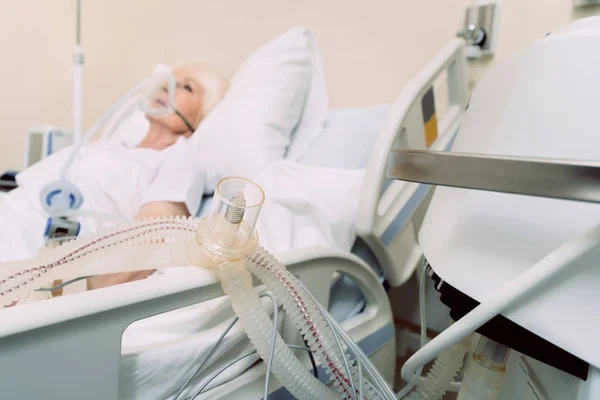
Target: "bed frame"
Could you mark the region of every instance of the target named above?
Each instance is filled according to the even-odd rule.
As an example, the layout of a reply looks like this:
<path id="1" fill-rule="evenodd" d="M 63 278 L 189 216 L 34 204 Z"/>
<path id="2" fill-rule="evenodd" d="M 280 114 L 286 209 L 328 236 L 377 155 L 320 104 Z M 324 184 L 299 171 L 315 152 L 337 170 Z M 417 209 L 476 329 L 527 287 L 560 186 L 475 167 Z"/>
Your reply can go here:
<path id="1" fill-rule="evenodd" d="M 432 193 L 431 186 L 386 179 L 388 155 L 391 149 L 402 148 L 426 149 L 426 134 L 435 132 L 436 141 L 430 146 L 430 150 L 449 150 L 467 106 L 468 98 L 466 63 L 463 40 L 456 39 L 447 44 L 402 91 L 391 107 L 388 117 L 376 142 L 367 168 L 363 192 L 360 201 L 356 229 L 357 233 L 372 249 L 390 285 L 397 288 L 408 280 L 422 260 L 422 252 L 417 242 L 417 234 Z M 435 102 L 431 104 L 432 97 L 442 103 L 437 111 Z"/>
<path id="2" fill-rule="evenodd" d="M 10 399 L 113 400 L 118 399 L 121 338 L 127 326 L 138 320 L 222 296 L 223 292 L 216 280 L 202 280 L 175 273 L 159 277 L 0 310 L 0 397 Z M 415 184 L 394 182 L 386 186 L 385 176 L 388 152 L 397 147 L 425 148 L 425 134 L 430 132 L 432 121 L 439 134 L 431 149 L 449 148 L 467 103 L 464 45 L 463 40 L 455 39 L 446 46 L 402 92 L 393 105 L 386 123 L 379 136 L 369 163 L 361 198 L 357 226 L 358 235 L 370 246 L 391 285 L 398 286 L 405 282 L 415 270 L 422 256 L 416 241 L 419 207 L 426 203 L 429 188 Z M 386 292 L 371 267 L 353 254 L 330 248 L 319 247 L 294 250 L 276 255 L 324 304 L 328 304 L 331 283 L 336 275 L 342 273 L 354 280 L 365 296 L 367 306 L 360 314 L 344 322 L 342 326 L 370 357 L 390 384 L 394 382 L 396 355 L 396 343 L 391 309 Z M 262 397 L 265 365 L 258 363 L 236 378 L 202 394 L 198 399 L 258 399 Z M 448 95 L 447 112 L 439 121 L 423 116 L 431 114 L 431 104 L 426 105 L 433 89 Z M 288 344 L 301 344 L 299 336 L 289 319 L 283 318 L 282 337 Z M 293 398 L 273 377 L 269 399 Z M 449 84 L 438 88 L 436 82 L 445 76 Z"/>

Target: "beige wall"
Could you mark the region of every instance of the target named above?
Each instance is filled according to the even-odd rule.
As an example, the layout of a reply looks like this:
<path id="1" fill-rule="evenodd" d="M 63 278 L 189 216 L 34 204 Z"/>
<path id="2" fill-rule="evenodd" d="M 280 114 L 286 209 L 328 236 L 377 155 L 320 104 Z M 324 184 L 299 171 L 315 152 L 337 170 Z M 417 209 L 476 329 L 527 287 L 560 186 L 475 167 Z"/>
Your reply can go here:
<path id="1" fill-rule="evenodd" d="M 600 14 L 600 7 L 596 6 L 578 7 L 573 7 L 574 0 L 500 0 L 500 10 L 497 49 L 496 54 L 490 59 L 471 63 L 470 80 L 471 88 L 475 85 L 478 79 L 485 73 L 486 69 L 518 50 L 525 48 L 529 44 L 562 27 L 577 19 Z M 459 0 L 464 4 L 471 4 L 470 0 Z"/>
<path id="2" fill-rule="evenodd" d="M 454 34 L 462 21 L 463 7 L 469 0 L 192 0 L 83 0 L 83 47 L 86 57 L 84 76 L 84 131 L 130 87 L 149 73 L 157 61 L 172 64 L 190 61 L 207 61 L 231 75 L 242 60 L 262 43 L 294 25 L 304 24 L 313 30 L 323 50 L 332 107 L 346 107 L 390 102 L 408 81 Z M 0 47 L 3 53 L 0 68 L 4 96 L 0 97 L 0 169 L 21 168 L 27 128 L 37 123 L 71 126 L 71 56 L 74 37 L 74 0 L 1 0 L 0 5 Z M 571 0 L 503 0 L 498 59 L 580 15 L 572 13 Z"/>

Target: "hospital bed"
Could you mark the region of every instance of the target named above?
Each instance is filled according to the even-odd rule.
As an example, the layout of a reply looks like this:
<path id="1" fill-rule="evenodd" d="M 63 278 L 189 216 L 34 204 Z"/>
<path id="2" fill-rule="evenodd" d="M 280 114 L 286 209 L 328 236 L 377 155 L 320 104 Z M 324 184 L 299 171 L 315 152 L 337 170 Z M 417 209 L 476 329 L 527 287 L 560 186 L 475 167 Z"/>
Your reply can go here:
<path id="1" fill-rule="evenodd" d="M 450 146 L 467 104 L 464 49 L 462 40 L 454 39 L 408 85 L 390 107 L 369 110 L 376 115 L 388 114 L 380 132 L 362 132 L 351 137 L 328 130 L 320 135 L 300 162 L 325 166 L 366 168 L 366 177 L 361 191 L 360 206 L 356 221 L 357 241 L 351 253 L 324 247 L 298 249 L 275 255 L 300 279 L 322 304 L 334 308 L 344 301 L 350 303 L 341 325 L 369 356 L 391 385 L 394 381 L 396 357 L 395 335 L 391 309 L 382 280 L 395 287 L 402 285 L 413 273 L 421 261 L 422 256 L 416 241 L 416 233 L 420 225 L 420 212 L 427 202 L 430 187 L 385 179 L 387 155 L 391 149 L 400 147 L 425 148 L 428 140 L 434 139 L 431 149 L 444 149 Z M 12 398 L 43 399 L 117 399 L 119 391 L 119 369 L 122 336 L 128 326 L 138 320 L 216 298 L 224 294 L 216 279 L 191 277 L 181 274 L 167 274 L 159 277 L 6 309 L 0 310 L 0 393 L 9 393 Z M 262 363 L 257 363 L 237 377 L 200 395 L 197 399 L 257 399 L 262 397 L 265 367 Z M 299 335 L 291 322 L 284 317 L 281 326 L 282 337 L 289 344 L 302 344 Z M 292 397 L 272 378 L 269 399 L 283 399 Z M 331 113 L 333 119 L 355 114 L 358 109 Z M 448 99 L 443 107 L 434 106 L 443 97 Z M 344 300 L 336 297 L 342 292 L 351 294 Z M 310 368 L 307 355 L 297 354 L 306 359 L 306 366 Z"/>

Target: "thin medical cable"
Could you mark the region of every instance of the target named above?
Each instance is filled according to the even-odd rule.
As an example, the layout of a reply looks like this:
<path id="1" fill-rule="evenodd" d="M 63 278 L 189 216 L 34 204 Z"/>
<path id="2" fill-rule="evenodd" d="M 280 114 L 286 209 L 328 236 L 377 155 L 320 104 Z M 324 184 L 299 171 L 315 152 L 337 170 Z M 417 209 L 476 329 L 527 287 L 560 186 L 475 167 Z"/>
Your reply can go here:
<path id="1" fill-rule="evenodd" d="M 396 396 L 387 383 L 381 376 L 371 361 L 352 339 L 348 335 L 326 309 L 318 302 L 314 296 L 305 286 L 300 280 L 296 280 L 297 284 L 306 290 L 308 296 L 314 303 L 324 317 L 328 325 L 334 333 L 334 337 L 336 337 L 336 333 L 340 335 L 342 339 L 354 353 L 362 362 L 371 378 L 372 378 L 382 398 L 386 398 L 390 400 L 397 400 Z M 383 388 L 382 391 L 378 389 Z"/>
<path id="2" fill-rule="evenodd" d="M 306 351 L 310 354 L 314 353 L 316 351 L 309 348 L 311 347 L 306 346 L 294 345 L 287 345 L 288 348 L 294 349 Z"/>
<path id="3" fill-rule="evenodd" d="M 590 257 L 590 253 L 597 251 L 600 240 L 600 225 L 597 225 L 582 235 L 568 241 L 547 255 L 528 269 L 500 288 L 471 311 L 432 340 L 424 347 L 415 353 L 404 365 L 402 369 L 402 378 L 412 376 L 419 366 L 426 364 L 446 349 L 461 340 L 494 317 L 509 308 L 514 306 L 528 294 L 539 292 L 540 286 L 550 284 L 558 274 L 570 267 L 570 275 L 574 274 L 592 263 L 575 262 L 581 258 Z"/>
<path id="4" fill-rule="evenodd" d="M 207 386 L 222 373 L 236 363 L 252 355 L 257 354 L 257 350 L 253 350 L 246 353 L 234 360 L 223 366 L 213 373 L 192 396 L 183 400 L 192 400 L 202 393 Z M 312 352 L 312 349 L 305 347 L 294 345 L 288 345 L 289 348 L 302 350 Z"/>
<path id="5" fill-rule="evenodd" d="M 340 341 L 340 339 L 335 330 L 327 319 L 325 317 L 325 322 L 331 331 L 342 357 L 348 378 L 350 382 L 352 397 L 355 400 L 357 400 L 356 395 L 356 387 L 348 361 L 347 357 L 345 356 L 345 352 L 343 347 Z M 304 285 L 300 280 L 296 280 L 299 285 L 303 288 L 317 307 L 317 308 L 321 309 L 320 303 L 316 299 L 308 289 Z"/>
<path id="6" fill-rule="evenodd" d="M 42 288 L 35 289 L 35 291 L 52 291 L 63 288 L 64 287 L 76 282 L 89 278 L 93 277 L 94 275 L 90 276 L 85 276 L 72 279 L 56 285 L 55 286 Z"/>
<path id="7" fill-rule="evenodd" d="M 357 400 L 356 395 L 356 386 L 353 379 L 352 372 L 349 366 L 348 360 L 347 358 L 339 337 L 335 331 L 330 323 L 325 319 L 326 323 L 331 331 L 333 336 L 340 351 L 342 359 L 343 359 L 345 368 L 350 382 L 352 397 L 355 400 Z M 312 299 L 315 304 L 319 304 L 314 297 L 308 290 L 307 288 L 302 285 L 306 291 Z M 298 280 L 299 284 L 301 282 Z"/>
<path id="8" fill-rule="evenodd" d="M 194 399 L 203 392 L 206 387 L 217 377 L 226 370 L 238 362 L 257 353 L 257 350 L 253 350 L 247 353 L 246 353 L 234 360 L 223 366 L 213 373 L 206 382 L 204 382 L 200 388 L 190 397 L 184 400 Z"/>
<path id="9" fill-rule="evenodd" d="M 305 286 L 301 281 L 297 280 L 298 284 L 303 287 L 309 297 L 314 303 L 324 317 L 335 338 L 337 338 L 338 333 L 347 345 L 351 348 L 356 357 L 360 359 L 367 368 L 367 371 L 375 383 L 382 385 L 388 390 L 387 396 L 391 400 L 396 400 L 395 394 L 389 388 L 386 382 L 382 379 L 377 370 L 370 360 L 358 346 L 352 340 L 324 307 L 318 302 L 314 296 Z M 386 397 L 382 395 L 382 399 Z"/>
<path id="10" fill-rule="evenodd" d="M 347 358 L 339 337 L 335 332 L 333 328 L 328 324 L 331 331 L 341 353 L 348 376 L 350 383 L 353 400 L 357 400 L 356 393 L 356 386 L 352 375 L 352 371 L 349 366 L 348 360 Z"/>
<path id="11" fill-rule="evenodd" d="M 176 395 L 173 400 L 178 400 L 193 379 L 206 363 L 214 353 L 221 344 L 225 337 L 233 328 L 240 318 L 236 316 L 225 330 L 220 336 L 215 343 L 215 344 L 211 349 L 209 353 L 201 362 L 195 369 L 184 384 L 180 389 Z M 267 297 L 271 298 L 274 304 L 276 304 L 273 297 L 269 294 L 263 294 L 259 296 L 260 298 Z M 278 312 L 277 308 L 275 308 L 274 313 Z"/>
<path id="12" fill-rule="evenodd" d="M 192 380 L 205 364 L 215 351 L 222 342 L 227 334 L 228 334 L 238 321 L 239 317 L 236 316 L 225 330 L 220 336 L 213 347 L 211 349 L 209 353 L 201 362 L 195 369 L 191 375 L 188 378 L 184 384 L 180 389 L 176 395 L 173 400 L 178 400 L 181 395 L 185 390 L 189 384 Z"/>
<path id="13" fill-rule="evenodd" d="M 348 378 L 351 387 L 352 399 L 356 400 L 356 389 L 357 387 L 354 381 L 352 371 L 349 366 L 348 360 L 345 354 L 346 354 L 339 337 L 336 333 L 332 326 L 330 322 L 325 317 L 325 322 L 327 326 L 330 330 L 335 340 L 339 350 L 341 358 L 343 359 L 344 365 Z M 311 293 L 301 281 L 295 278 L 295 282 L 304 289 L 306 293 L 313 302 L 315 306 L 320 310 L 323 310 L 319 303 Z M 321 314 L 324 314 L 323 311 L 321 311 Z"/>
<path id="14" fill-rule="evenodd" d="M 266 297 L 270 298 L 273 304 L 273 331 L 271 339 L 271 344 L 270 348 L 269 359 L 267 363 L 267 367 L 265 381 L 264 389 L 263 400 L 268 400 L 269 391 L 270 377 L 274 355 L 275 351 L 276 339 L 278 331 L 278 306 L 276 301 L 273 295 L 269 293 L 265 293 L 260 297 Z"/>
<path id="15" fill-rule="evenodd" d="M 323 306 L 317 303 L 317 306 L 321 312 L 354 353 L 357 358 L 361 360 L 363 364 L 366 368 L 367 372 L 375 384 L 374 387 L 376 388 L 382 399 L 396 400 L 395 393 L 390 388 L 386 381 L 381 376 L 376 368 L 371 361 L 351 338 L 347 334 Z M 310 297 L 314 298 L 310 292 L 308 292 L 309 296 Z M 385 396 L 380 388 L 384 388 Z"/>
<path id="16" fill-rule="evenodd" d="M 310 351 L 309 354 L 310 361 L 313 369 L 313 375 L 314 375 L 317 380 L 319 376 L 318 373 L 318 369 L 314 358 L 313 351 Z M 304 338 L 302 338 L 304 342 L 306 347 L 309 348 L 308 343 Z"/>
<path id="17" fill-rule="evenodd" d="M 427 325 L 426 308 L 426 281 L 428 266 L 426 260 L 423 264 L 423 269 L 421 273 L 419 285 L 419 301 L 420 323 L 421 326 L 420 331 L 420 345 L 422 349 L 427 344 L 427 336 L 426 329 Z M 423 367 L 422 365 L 415 373 L 413 377 L 403 389 L 396 395 L 398 399 L 401 399 L 408 395 L 415 387 L 421 378 Z"/>
<path id="18" fill-rule="evenodd" d="M 368 358 L 364 354 L 360 348 L 352 341 L 343 329 L 338 325 L 336 321 L 330 318 L 330 323 L 334 324 L 334 328 L 341 337 L 354 353 L 357 358 L 362 361 L 363 365 L 367 367 L 367 372 L 376 384 L 386 388 L 391 393 L 387 393 L 387 398 L 391 399 L 396 400 L 395 393 L 393 398 L 389 396 L 392 393 L 387 384 L 380 376 L 377 370 Z M 379 389 L 378 391 L 382 398 L 386 398 Z M 325 311 L 322 308 L 321 312 Z"/>
<path id="19" fill-rule="evenodd" d="M 344 349 L 340 341 L 340 339 L 333 328 L 330 322 L 325 317 L 325 321 L 328 327 L 331 331 L 333 336 L 340 351 L 340 354 L 344 362 L 345 367 L 352 390 L 351 389 L 353 399 L 356 400 L 356 385 L 355 385 L 351 370 L 348 363 L 348 359 L 346 358 Z M 320 303 L 318 302 L 309 290 L 305 287 L 301 281 L 296 279 L 296 282 L 303 288 L 314 303 L 317 307 L 317 308 L 321 309 Z M 323 313 L 323 311 L 320 312 Z"/>
<path id="20" fill-rule="evenodd" d="M 360 400 L 364 399 L 363 395 L 364 389 L 364 381 L 362 367 L 362 363 L 358 360 L 357 359 L 358 372 L 359 382 L 359 386 L 358 395 Z"/>

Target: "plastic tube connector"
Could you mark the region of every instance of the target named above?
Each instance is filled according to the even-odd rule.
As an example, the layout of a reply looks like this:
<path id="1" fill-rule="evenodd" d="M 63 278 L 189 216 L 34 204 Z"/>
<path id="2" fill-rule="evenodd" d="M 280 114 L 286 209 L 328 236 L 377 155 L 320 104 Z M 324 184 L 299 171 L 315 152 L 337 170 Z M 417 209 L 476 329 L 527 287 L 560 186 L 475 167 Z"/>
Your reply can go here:
<path id="1" fill-rule="evenodd" d="M 236 177 L 231 177 L 221 180 L 218 184 L 212 201 L 210 214 L 200 224 L 197 234 L 197 241 L 207 253 L 215 262 L 213 267 L 227 261 L 232 261 L 240 259 L 255 249 L 258 243 L 258 236 L 255 230 L 255 225 L 265 198 L 264 193 L 258 185 L 248 179 Z"/>
<path id="2" fill-rule="evenodd" d="M 458 395 L 457 400 L 496 400 L 500 393 L 501 386 L 505 373 L 506 365 L 510 350 L 509 348 L 485 337 L 481 336 L 476 350 L 473 354 L 471 361 L 464 375 L 462 384 Z"/>
<path id="3" fill-rule="evenodd" d="M 418 383 L 418 385 L 412 393 L 406 397 L 406 400 L 441 400 L 448 389 L 450 384 L 458 374 L 462 368 L 465 356 L 469 349 L 467 345 L 461 342 L 454 345 L 447 349 L 438 356 L 424 381 Z"/>

